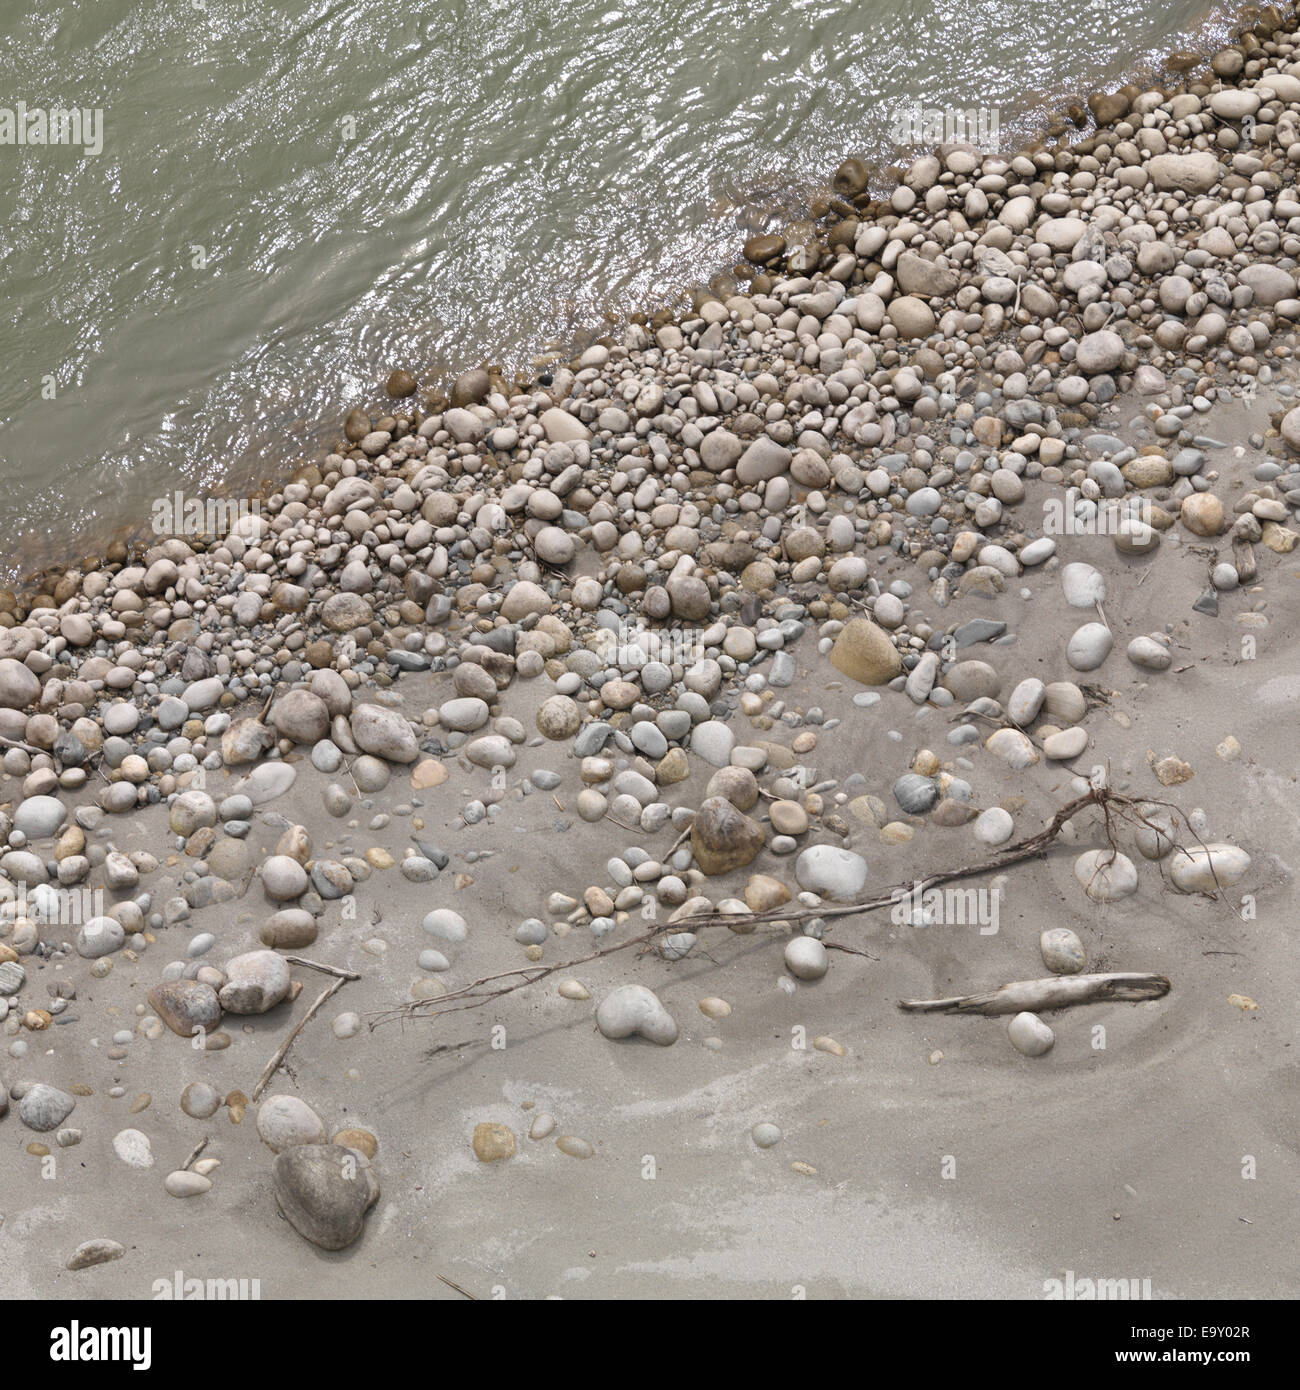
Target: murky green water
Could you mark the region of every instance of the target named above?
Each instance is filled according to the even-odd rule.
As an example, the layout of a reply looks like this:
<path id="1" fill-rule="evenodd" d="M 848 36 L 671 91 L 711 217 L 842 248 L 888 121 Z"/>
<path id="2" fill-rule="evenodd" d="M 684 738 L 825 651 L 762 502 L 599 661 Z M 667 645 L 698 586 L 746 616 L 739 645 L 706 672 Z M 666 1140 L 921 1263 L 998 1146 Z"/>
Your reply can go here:
<path id="1" fill-rule="evenodd" d="M 68 145 L 0 144 L 0 564 L 8 573 L 96 548 L 119 522 L 143 518 L 157 495 L 220 489 L 317 450 L 322 432 L 401 364 L 430 379 L 487 359 L 514 367 L 605 314 L 661 303 L 734 262 L 741 239 L 793 211 L 850 152 L 883 164 L 898 157 L 888 134 L 901 106 L 996 110 L 1005 146 L 1031 127 L 1037 113 L 1181 47 L 1209 10 L 1186 0 L 628 0 L 443 0 L 228 3 L 224 0 L 0 0 L 0 141 L 6 110 L 64 107 L 102 111 L 102 152 L 91 157 Z"/>

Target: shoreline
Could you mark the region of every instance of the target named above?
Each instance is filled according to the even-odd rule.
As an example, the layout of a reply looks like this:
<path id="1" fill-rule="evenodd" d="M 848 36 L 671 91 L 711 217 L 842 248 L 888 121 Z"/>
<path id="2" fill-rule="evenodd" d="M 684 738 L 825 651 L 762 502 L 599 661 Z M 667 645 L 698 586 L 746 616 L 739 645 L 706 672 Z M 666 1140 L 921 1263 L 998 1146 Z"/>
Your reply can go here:
<path id="1" fill-rule="evenodd" d="M 258 1275 L 268 1296 L 404 1296 L 430 1268 L 520 1297 L 700 1292 L 788 1297 L 792 1284 L 835 1295 L 1036 1297 L 1066 1269 L 1139 1272 L 1164 1297 L 1263 1295 L 1293 1286 L 1296 1156 L 1275 1134 L 1289 1030 L 1287 900 L 1300 838 L 1281 720 L 1294 695 L 1300 488 L 1300 26 L 1293 18 L 1248 53 L 1222 48 L 1204 93 L 1135 93 L 1105 133 L 1064 151 L 985 157 L 957 145 L 914 160 L 880 216 L 828 232 L 825 252 L 775 251 L 746 292 L 633 324 L 521 392 L 472 370 L 422 420 L 352 411 L 341 443 L 200 549 L 177 536 L 55 585 L 52 601 L 0 630 L 0 862 L 0 1136 L 13 1146 L 16 1219 L 0 1224 L 0 1267 L 26 1292 L 139 1298 L 160 1274 Z M 967 1000 L 1030 980 L 1012 1016 Z M 1167 1140 L 1195 1122 L 1204 1142 L 1190 1155 Z M 895 892 L 938 875 L 936 900 Z M 1127 993 L 1090 976 L 1142 975 Z M 1243 1196 L 1240 1154 L 1262 1156 Z"/>
<path id="2" fill-rule="evenodd" d="M 88 563 L 122 563 L 152 543 L 146 521 L 125 519 L 99 527 L 104 543 L 80 556 L 56 557 L 20 575 L 13 587 L 0 583 L 0 599 L 28 600 L 41 595 L 40 585 Z M 722 297 L 718 285 L 736 286 L 729 292 L 743 293 L 743 282 L 737 283 L 737 272 L 762 273 L 762 264 L 741 259 L 694 286 L 684 286 L 670 301 L 651 310 L 633 310 L 599 326 L 587 325 L 575 330 L 571 348 L 609 340 L 609 334 L 624 330 L 632 322 L 646 322 L 666 314 L 677 323 L 689 312 L 684 306 L 704 293 Z M 1168 60 L 1197 58 L 1196 70 L 1208 68 L 1212 45 L 1218 42 L 1215 32 L 1226 27 L 1240 34 L 1246 17 L 1259 11 L 1257 6 L 1244 5 L 1204 18 L 1190 37 L 1189 49 L 1172 51 L 1163 62 L 1146 63 L 1128 72 L 1129 81 L 1145 82 L 1144 91 L 1157 86 L 1167 90 L 1179 72 Z M 863 211 L 838 197 L 833 173 L 820 185 L 814 183 L 770 231 L 755 233 L 745 242 L 769 236 L 789 237 L 791 228 L 807 223 L 819 232 L 830 232 L 834 219 Z M 1022 113 L 1020 119 L 1043 127 L 1042 137 L 1013 149 L 998 150 L 1005 159 L 1032 152 L 1058 138 L 1053 130 L 1087 139 L 1097 129 L 1095 117 L 1083 104 L 1074 110 L 1087 118 L 1081 126 L 1071 113 L 1055 110 L 1055 97 L 1032 113 Z M 204 492 L 203 497 L 217 502 L 266 499 L 294 475 L 282 466 L 255 474 L 245 488 L 233 480 L 216 491 Z M 848 154 L 839 167 L 861 164 L 867 184 L 886 196 L 871 201 L 871 218 L 886 210 L 888 193 L 901 181 L 908 165 L 895 162 L 864 162 Z M 447 399 L 455 377 L 440 377 L 434 386 L 422 385 L 419 390 L 428 400 Z M 550 349 L 531 359 L 540 373 L 546 362 L 563 363 L 566 353 Z M 312 449 L 327 453 L 326 439 L 333 426 L 319 425 Z M 536 377 L 515 375 L 512 382 L 517 390 L 535 390 Z M 918 147 L 910 152 L 912 160 L 934 154 L 937 147 Z M 376 381 L 375 402 L 384 395 L 383 385 Z M 496 370 L 485 362 L 470 370 Z M 373 405 L 363 408 L 376 410 L 376 419 L 385 413 Z M 578 350 L 568 356 L 570 363 L 582 354 Z M 840 212 L 831 210 L 838 200 Z"/>

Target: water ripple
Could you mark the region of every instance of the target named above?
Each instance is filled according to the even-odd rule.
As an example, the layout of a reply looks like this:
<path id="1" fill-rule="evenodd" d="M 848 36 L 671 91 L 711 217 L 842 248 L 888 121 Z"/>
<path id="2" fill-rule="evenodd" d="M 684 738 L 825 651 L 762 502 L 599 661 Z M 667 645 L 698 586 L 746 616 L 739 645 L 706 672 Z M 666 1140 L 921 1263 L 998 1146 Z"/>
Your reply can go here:
<path id="1" fill-rule="evenodd" d="M 520 370 L 542 349 L 614 314 L 667 301 L 732 264 L 742 236 L 795 214 L 847 152 L 890 163 L 889 114 L 898 103 L 999 107 L 1004 130 L 1028 130 L 1041 107 L 1119 79 L 1128 64 L 1179 47 L 1205 14 L 1202 4 L 1109 0 L 1102 15 L 1086 0 L 779 0 L 663 0 L 653 5 L 580 0 L 560 8 L 540 0 L 410 0 L 398 10 L 366 0 L 275 6 L 212 2 L 205 12 L 170 0 L 57 0 L 15 19 L 0 57 L 0 106 L 74 104 L 105 110 L 105 151 L 93 160 L 66 149 L 0 149 L 0 285 L 1 561 L 11 574 L 52 557 L 86 553 L 163 491 L 240 485 L 283 460 L 315 454 L 351 403 L 370 398 L 394 364 L 432 379 L 486 359 Z M 43 378 L 54 376 L 57 399 L 42 399 Z"/>

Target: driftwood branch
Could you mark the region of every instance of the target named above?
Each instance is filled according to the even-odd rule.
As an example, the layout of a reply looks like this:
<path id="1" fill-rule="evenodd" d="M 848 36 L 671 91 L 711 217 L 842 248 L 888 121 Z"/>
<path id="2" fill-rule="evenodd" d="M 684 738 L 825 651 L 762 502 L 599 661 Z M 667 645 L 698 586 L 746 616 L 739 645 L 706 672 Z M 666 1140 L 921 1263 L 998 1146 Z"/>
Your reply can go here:
<path id="1" fill-rule="evenodd" d="M 1118 1001 L 1137 1002 L 1159 999 L 1171 989 L 1168 978 L 1156 974 L 1132 972 L 1049 977 L 1030 981 L 1014 981 L 980 994 L 932 1000 L 899 1001 L 898 1007 L 904 1011 L 953 1014 L 975 1014 L 991 1016 L 1055 1010 L 1081 1004 Z"/>
<path id="2" fill-rule="evenodd" d="M 209 1137 L 205 1136 L 192 1150 L 185 1160 L 180 1166 L 180 1171 L 187 1171 L 199 1157 L 209 1143 Z"/>
<path id="3" fill-rule="evenodd" d="M 287 962 L 304 966 L 333 976 L 344 981 L 355 981 L 362 978 L 358 973 L 297 956 L 290 955 L 285 957 Z"/>
<path id="4" fill-rule="evenodd" d="M 324 990 L 289 1034 L 263 1070 L 251 1094 L 251 1101 L 256 1102 L 280 1065 L 284 1060 L 296 1038 L 327 1000 L 333 996 L 348 980 L 357 980 L 362 977 L 353 972 L 290 955 L 288 961 L 321 971 L 334 977 L 332 983 Z"/>
<path id="5" fill-rule="evenodd" d="M 647 947 L 659 937 L 720 927 L 749 932 L 761 926 L 779 927 L 813 919 L 839 919 L 896 905 L 901 895 L 912 898 L 936 886 L 961 879 L 1002 872 L 1006 868 L 1044 854 L 1059 837 L 1066 823 L 1089 806 L 1100 809 L 1108 842 L 1115 851 L 1115 821 L 1122 820 L 1140 823 L 1159 833 L 1165 833 L 1140 811 L 1141 804 L 1178 808 L 1151 798 L 1135 798 L 1103 786 L 1095 786 L 1060 807 L 1045 828 L 981 862 L 936 872 L 875 897 L 852 904 L 824 904 L 814 908 L 791 909 L 780 907 L 757 913 L 731 914 L 714 911 L 657 924 L 634 936 L 558 964 L 526 966 L 482 977 L 435 999 L 408 1001 L 372 1016 L 368 1025 L 372 1030 L 380 1024 L 418 1016 L 433 1017 L 476 1008 L 588 963 L 634 947 Z M 865 951 L 838 943 L 826 942 L 827 947 L 874 959 Z"/>

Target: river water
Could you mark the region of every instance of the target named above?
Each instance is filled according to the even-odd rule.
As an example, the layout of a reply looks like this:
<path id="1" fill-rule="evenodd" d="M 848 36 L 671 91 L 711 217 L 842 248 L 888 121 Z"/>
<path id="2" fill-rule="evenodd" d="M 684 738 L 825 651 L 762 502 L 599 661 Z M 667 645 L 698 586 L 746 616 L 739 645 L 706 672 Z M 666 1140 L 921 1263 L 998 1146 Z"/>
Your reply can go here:
<path id="1" fill-rule="evenodd" d="M 849 153 L 882 167 L 903 157 L 890 138 L 901 108 L 985 110 L 1007 147 L 1037 128 L 1042 114 L 1191 45 L 1205 50 L 1223 31 L 1205 4 L 1186 0 L 554 0 L 341 0 L 270 5 L 209 0 L 0 0 L 0 573 L 15 574 L 98 549 L 122 523 L 143 521 L 157 496 L 228 491 L 320 450 L 352 405 L 371 401 L 392 367 L 405 366 L 429 383 L 486 360 L 514 368 L 627 310 L 660 306 L 734 263 L 742 240 L 793 215 Z M 60 144 L 4 143 L 6 109 L 27 135 L 52 107 L 90 113 Z"/>

